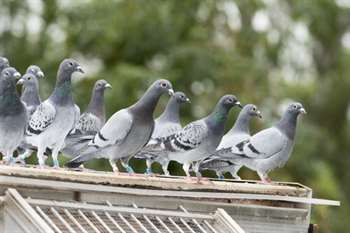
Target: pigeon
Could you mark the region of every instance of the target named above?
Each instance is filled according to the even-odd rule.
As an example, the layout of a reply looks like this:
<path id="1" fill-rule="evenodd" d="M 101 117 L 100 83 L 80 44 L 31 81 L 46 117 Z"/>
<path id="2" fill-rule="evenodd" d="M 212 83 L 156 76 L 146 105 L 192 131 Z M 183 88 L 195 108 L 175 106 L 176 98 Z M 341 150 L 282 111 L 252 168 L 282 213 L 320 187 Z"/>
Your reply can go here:
<path id="1" fill-rule="evenodd" d="M 232 154 L 231 148 L 242 142 L 249 140 L 250 134 L 249 124 L 252 117 L 257 117 L 262 118 L 261 112 L 257 108 L 254 104 L 246 104 L 240 112 L 236 121 L 232 128 L 224 135 L 215 153 L 203 161 L 200 166 L 200 170 L 210 169 L 211 170 L 215 170 L 217 175 L 220 179 L 224 179 L 223 172 L 230 172 L 233 177 L 237 179 L 241 178 L 236 174 L 241 167 L 241 166 L 234 163 L 229 159 Z"/>
<path id="2" fill-rule="evenodd" d="M 0 57 L 0 72 L 1 74 L 2 70 L 9 67 L 9 63 L 8 59 L 4 57 Z"/>
<path id="3" fill-rule="evenodd" d="M 31 145 L 38 148 L 37 155 L 40 168 L 44 167 L 44 152 L 48 149 L 52 150 L 52 155 L 54 166 L 54 168 L 59 168 L 58 158 L 57 160 L 59 150 L 63 147 L 65 138 L 75 125 L 76 115 L 76 106 L 74 103 L 72 95 L 71 79 L 74 72 L 79 72 L 84 73 L 81 67 L 74 59 L 64 59 L 61 63 L 58 70 L 55 89 L 49 98 L 40 104 L 32 115 L 29 120 L 26 132 L 26 142 Z"/>
<path id="4" fill-rule="evenodd" d="M 113 114 L 102 128 L 89 143 L 87 148 L 78 156 L 67 163 L 66 166 L 73 168 L 79 166 L 86 161 L 96 158 L 108 158 L 114 172 L 119 172 L 115 162 L 119 159 L 122 159 L 122 164 L 129 174 L 133 173 L 133 169 L 124 161 L 129 159 L 133 156 L 145 146 L 151 137 L 154 127 L 153 113 L 161 95 L 167 92 L 172 96 L 174 93 L 171 83 L 167 80 L 161 79 L 153 83 L 139 101 L 127 108 L 119 110 L 119 111 Z"/>
<path id="5" fill-rule="evenodd" d="M 106 89 L 112 87 L 107 81 L 103 80 L 97 80 L 92 91 L 91 99 L 86 110 L 80 117 L 78 122 L 75 127 L 75 132 L 69 135 L 68 136 L 65 141 L 65 147 L 61 151 L 64 155 L 71 158 L 75 157 L 80 150 L 86 146 L 90 139 L 92 139 L 95 135 L 102 127 L 106 122 L 105 116 L 104 93 Z M 85 138 L 87 140 L 82 140 Z"/>
<path id="6" fill-rule="evenodd" d="M 171 135 L 172 135 L 181 130 L 182 128 L 179 115 L 180 105 L 184 103 L 190 103 L 190 99 L 182 92 L 176 92 L 170 99 L 164 111 L 155 121 L 155 127 L 152 135 L 150 140 L 146 146 L 139 152 L 135 156 L 135 158 L 142 159 L 146 159 L 146 166 L 147 164 L 146 174 L 152 174 L 151 166 L 153 162 L 157 161 L 162 165 L 163 171 L 165 175 L 170 175 L 167 169 L 169 161 L 166 156 L 155 156 L 151 153 L 147 153 L 148 150 L 152 151 L 152 148 L 164 139 Z"/>
<path id="7" fill-rule="evenodd" d="M 219 100 L 211 114 L 204 118 L 188 124 L 181 130 L 173 135 L 170 136 L 163 141 L 160 146 L 166 153 L 169 160 L 173 160 L 183 164 L 183 170 L 185 171 L 187 178 L 190 178 L 189 169 L 192 163 L 198 180 L 202 177 L 199 171 L 199 163 L 204 159 L 214 153 L 221 140 L 221 139 L 224 134 L 224 125 L 227 119 L 227 115 L 232 107 L 237 105 L 241 107 L 240 103 L 234 95 L 225 95 Z"/>
<path id="8" fill-rule="evenodd" d="M 271 182 L 268 176 L 268 172 L 278 167 L 284 166 L 292 152 L 294 144 L 298 115 L 307 113 L 301 103 L 296 102 L 288 105 L 279 122 L 278 122 L 272 127 L 265 129 L 251 136 L 250 139 L 242 143 L 235 145 L 240 153 L 236 153 L 237 157 L 234 162 L 240 165 L 244 165 L 250 169 L 256 171 L 263 183 L 267 183 Z"/>
<path id="9" fill-rule="evenodd" d="M 16 71 L 16 69 L 10 67 L 2 70 L 0 77 L 0 151 L 4 156 L 4 160 L 8 163 L 12 163 L 13 153 L 22 141 L 24 138 L 24 134 L 26 126 L 27 120 L 27 116 L 26 109 L 24 105 L 21 101 L 18 95 L 16 88 L 16 79 L 20 77 L 20 73 Z"/>

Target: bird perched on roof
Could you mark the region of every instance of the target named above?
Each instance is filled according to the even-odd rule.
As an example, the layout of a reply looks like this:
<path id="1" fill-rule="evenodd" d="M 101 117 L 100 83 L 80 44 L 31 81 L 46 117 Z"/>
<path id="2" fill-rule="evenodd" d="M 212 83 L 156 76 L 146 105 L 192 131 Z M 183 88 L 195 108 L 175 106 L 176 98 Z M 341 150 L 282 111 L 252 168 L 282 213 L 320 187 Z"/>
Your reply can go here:
<path id="1" fill-rule="evenodd" d="M 72 93 L 71 80 L 73 72 L 79 72 L 84 73 L 81 67 L 74 59 L 64 59 L 61 63 L 58 70 L 55 88 L 49 98 L 40 104 L 32 115 L 29 121 L 26 132 L 26 142 L 38 148 L 37 156 L 40 168 L 44 166 L 44 153 L 47 149 L 51 149 L 54 167 L 58 169 L 59 165 L 57 158 L 59 151 L 63 146 L 65 138 L 75 125 L 76 115 L 76 106 L 73 100 Z"/>
<path id="2" fill-rule="evenodd" d="M 230 172 L 233 177 L 237 179 L 241 178 L 236 174 L 242 165 L 236 164 L 230 160 L 232 153 L 232 148 L 241 143 L 248 140 L 251 136 L 249 126 L 250 121 L 253 117 L 257 117 L 262 118 L 261 113 L 255 105 L 251 104 L 246 104 L 240 112 L 235 123 L 231 129 L 224 135 L 215 153 L 203 161 L 200 165 L 200 170 L 204 170 L 207 169 L 211 170 L 215 170 L 217 175 L 220 179 L 224 179 L 223 172 Z"/>
<path id="3" fill-rule="evenodd" d="M 2 70 L 0 77 L 0 151 L 5 157 L 5 161 L 8 163 L 12 163 L 13 153 L 22 141 L 24 137 L 24 134 L 27 121 L 27 116 L 26 109 L 24 105 L 21 101 L 16 90 L 16 79 L 20 77 L 20 73 L 16 71 L 16 69 L 10 67 Z"/>
<path id="4" fill-rule="evenodd" d="M 124 159 L 121 164 L 126 168 L 129 173 L 133 173 L 132 169 L 126 162 L 129 158 L 137 153 L 149 140 L 152 134 L 154 127 L 153 113 L 161 95 L 167 92 L 172 95 L 174 92 L 171 83 L 166 80 L 162 79 L 156 81 L 151 85 L 143 96 L 133 105 L 127 108 L 119 110 L 119 111 L 112 115 L 106 123 L 89 144 L 86 150 L 82 152 L 82 154 L 65 164 L 69 167 L 77 167 L 86 161 L 96 158 L 108 158 L 114 172 L 119 172 L 115 162 L 119 159 Z"/>
<path id="5" fill-rule="evenodd" d="M 180 120 L 180 105 L 184 103 L 189 103 L 190 101 L 188 97 L 182 92 L 175 92 L 175 94 L 170 98 L 166 107 L 164 111 L 155 121 L 155 126 L 150 140 L 146 146 L 139 152 L 135 156 L 135 158 L 142 159 L 146 159 L 147 170 L 146 171 L 147 175 L 152 173 L 151 166 L 154 161 L 159 162 L 162 166 L 164 174 L 169 175 L 169 173 L 167 169 L 169 161 L 166 156 L 157 156 L 151 153 L 147 153 L 148 151 L 151 152 L 154 147 L 160 142 L 167 137 L 181 130 L 182 128 Z"/>
<path id="6" fill-rule="evenodd" d="M 301 103 L 290 103 L 281 118 L 274 126 L 263 130 L 255 134 L 248 140 L 243 143 L 236 145 L 239 153 L 235 153 L 237 158 L 234 162 L 245 166 L 256 171 L 263 182 L 269 182 L 271 181 L 268 176 L 268 172 L 278 167 L 282 167 L 288 160 L 294 146 L 296 129 L 298 116 L 301 114 L 307 114 Z"/>
<path id="7" fill-rule="evenodd" d="M 214 153 L 224 134 L 224 126 L 230 109 L 235 105 L 241 106 L 236 97 L 232 95 L 226 95 L 221 97 L 211 114 L 204 118 L 191 123 L 187 125 L 181 130 L 175 134 L 170 136 L 163 141 L 160 147 L 165 151 L 169 159 L 176 161 L 182 164 L 187 177 L 190 178 L 189 168 L 191 164 L 195 166 L 193 169 L 196 173 L 198 180 L 200 179 L 201 175 L 199 172 L 199 163 L 204 159 Z"/>
<path id="8" fill-rule="evenodd" d="M 18 80 L 17 84 L 21 84 L 22 86 L 21 101 L 24 102 L 27 108 L 29 116 L 30 115 L 31 115 L 41 103 L 41 99 L 39 93 L 39 79 L 43 78 L 44 74 L 39 67 L 35 65 L 30 65 L 27 69 L 26 73 L 22 78 Z"/>
<path id="9" fill-rule="evenodd" d="M 64 155 L 72 158 L 78 155 L 78 154 L 88 143 L 102 127 L 105 123 L 105 111 L 104 96 L 105 90 L 112 87 L 107 81 L 102 79 L 95 82 L 90 101 L 86 110 L 80 117 L 78 122 L 75 127 L 75 132 L 67 136 L 65 143 L 65 147 L 61 151 Z"/>
<path id="10" fill-rule="evenodd" d="M 2 70 L 9 67 L 9 63 L 8 59 L 4 57 L 0 57 L 0 72 L 1 74 Z"/>

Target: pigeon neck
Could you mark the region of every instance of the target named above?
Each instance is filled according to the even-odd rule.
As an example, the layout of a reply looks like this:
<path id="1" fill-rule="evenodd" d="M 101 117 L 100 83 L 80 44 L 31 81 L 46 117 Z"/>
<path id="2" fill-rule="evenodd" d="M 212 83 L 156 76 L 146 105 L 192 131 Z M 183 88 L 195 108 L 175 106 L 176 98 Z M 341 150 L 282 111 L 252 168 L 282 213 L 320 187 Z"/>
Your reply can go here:
<path id="1" fill-rule="evenodd" d="M 214 110 L 207 118 L 208 125 L 214 128 L 215 129 L 220 129 L 224 130 L 224 125 L 227 119 L 227 117 L 229 110 L 220 104 L 216 106 Z"/>
<path id="2" fill-rule="evenodd" d="M 104 96 L 104 91 L 102 90 L 93 90 L 91 99 L 86 111 L 93 114 L 102 120 L 102 122 L 105 122 L 105 115 Z"/>
<path id="3" fill-rule="evenodd" d="M 276 127 L 282 132 L 290 139 L 294 139 L 296 127 L 297 119 L 298 115 L 293 113 L 285 112 L 282 117 L 280 121 L 276 124 Z"/>
<path id="4" fill-rule="evenodd" d="M 237 118 L 235 123 L 234 125 L 228 133 L 238 132 L 242 132 L 245 133 L 250 134 L 249 123 L 251 118 L 250 115 L 245 113 L 241 111 Z"/>
<path id="5" fill-rule="evenodd" d="M 39 90 L 37 85 L 33 85 L 33 86 L 24 87 L 23 85 L 22 89 L 21 100 L 26 103 L 26 104 L 30 106 L 33 105 L 39 105 L 41 101 L 39 94 Z"/>
<path id="6" fill-rule="evenodd" d="M 169 121 L 171 122 L 178 123 L 180 122 L 179 113 L 180 105 L 177 101 L 175 97 L 172 97 L 169 101 L 164 111 L 159 117 L 158 119 L 162 121 L 163 120 Z"/>
<path id="7" fill-rule="evenodd" d="M 15 84 L 13 83 L 11 83 L 9 87 L 8 85 L 7 87 L 0 90 L 0 114 L 4 114 L 9 115 L 18 114 L 21 110 L 22 104 L 21 106 L 21 101 L 16 90 Z"/>
<path id="8" fill-rule="evenodd" d="M 155 109 L 159 99 L 162 93 L 159 92 L 157 93 L 151 89 L 150 89 L 130 108 L 137 113 L 147 114 L 151 117 L 153 117 L 153 113 Z"/>
<path id="9" fill-rule="evenodd" d="M 55 104 L 59 105 L 63 105 L 74 104 L 73 97 L 72 98 L 71 78 L 71 74 L 63 73 L 59 73 L 55 88 L 50 98 Z"/>

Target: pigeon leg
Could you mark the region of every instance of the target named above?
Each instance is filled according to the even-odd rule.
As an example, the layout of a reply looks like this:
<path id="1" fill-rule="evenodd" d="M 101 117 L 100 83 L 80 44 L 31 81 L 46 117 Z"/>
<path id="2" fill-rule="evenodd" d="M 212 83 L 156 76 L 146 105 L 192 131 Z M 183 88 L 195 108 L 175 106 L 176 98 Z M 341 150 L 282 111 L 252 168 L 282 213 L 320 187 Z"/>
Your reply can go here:
<path id="1" fill-rule="evenodd" d="M 197 161 L 199 162 L 193 163 L 193 171 L 195 172 L 198 182 L 201 180 L 202 176 L 203 175 L 199 172 L 200 162 L 201 161 Z"/>
<path id="2" fill-rule="evenodd" d="M 272 182 L 271 180 L 265 172 L 261 172 L 259 171 L 257 172 L 263 184 L 268 184 Z"/>
<path id="3" fill-rule="evenodd" d="M 6 151 L 6 156 L 5 154 L 4 160 L 7 165 L 12 165 L 14 161 L 13 156 L 13 152 L 9 151 Z"/>
<path id="4" fill-rule="evenodd" d="M 39 168 L 44 168 L 45 164 L 44 155 L 44 149 L 46 149 L 41 146 L 39 146 L 38 149 L 37 153 L 37 157 L 39 165 Z"/>
<path id="5" fill-rule="evenodd" d="M 152 161 L 150 159 L 146 159 L 146 166 L 147 166 L 146 170 L 145 175 L 148 175 L 149 176 L 153 174 L 151 166 L 152 166 Z"/>
<path id="6" fill-rule="evenodd" d="M 55 147 L 52 151 L 53 167 L 53 168 L 57 169 L 59 168 L 58 155 L 59 151 L 59 147 Z"/>
<path id="7" fill-rule="evenodd" d="M 19 163 L 23 165 L 27 164 L 25 162 L 26 157 L 27 158 L 30 157 L 33 152 L 33 150 L 27 149 L 23 152 L 24 153 L 18 155 L 15 160 L 16 163 Z"/>
<path id="8" fill-rule="evenodd" d="M 192 182 L 191 176 L 189 170 L 189 169 L 191 165 L 192 164 L 186 163 L 183 164 L 183 169 L 186 174 L 186 181 L 191 182 Z"/>
<path id="9" fill-rule="evenodd" d="M 169 176 L 170 176 L 170 174 L 168 170 L 168 167 L 169 161 L 167 160 L 161 163 L 163 172 L 164 172 L 164 175 Z"/>
<path id="10" fill-rule="evenodd" d="M 124 168 L 125 168 L 129 175 L 133 175 L 135 173 L 131 166 L 128 165 L 128 163 L 122 160 L 121 159 L 121 163 Z"/>
<path id="11" fill-rule="evenodd" d="M 114 173 L 119 174 L 119 170 L 116 164 L 116 160 L 112 159 L 109 159 L 109 162 L 111 166 Z"/>
<path id="12" fill-rule="evenodd" d="M 221 171 L 217 171 L 216 174 L 219 180 L 224 180 L 225 178 L 222 172 Z"/>
<path id="13" fill-rule="evenodd" d="M 238 170 L 242 167 L 240 166 L 233 166 L 229 169 L 231 170 L 229 171 L 233 178 L 237 180 L 241 180 L 240 176 L 237 174 Z"/>

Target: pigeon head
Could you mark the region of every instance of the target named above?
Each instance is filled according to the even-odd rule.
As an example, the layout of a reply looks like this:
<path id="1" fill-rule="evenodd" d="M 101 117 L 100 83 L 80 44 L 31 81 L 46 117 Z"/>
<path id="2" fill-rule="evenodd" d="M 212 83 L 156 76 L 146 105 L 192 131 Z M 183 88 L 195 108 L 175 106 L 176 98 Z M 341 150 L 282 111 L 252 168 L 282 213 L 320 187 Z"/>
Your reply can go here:
<path id="1" fill-rule="evenodd" d="M 5 68 L 1 73 L 1 80 L 12 80 L 13 83 L 14 81 L 14 80 L 18 79 L 22 76 L 21 75 L 16 69 L 12 67 L 7 67 L 9 68 Z"/>
<path id="2" fill-rule="evenodd" d="M 12 67 L 7 67 L 9 68 L 5 68 L 1 73 L 0 78 L 0 87 L 5 89 L 0 91 L 2 95 L 5 90 L 11 91 L 15 90 L 15 84 L 17 79 L 20 78 L 21 75 L 20 74 L 16 69 Z"/>
<path id="3" fill-rule="evenodd" d="M 26 88 L 29 87 L 37 87 L 38 85 L 38 81 L 35 75 L 31 73 L 27 73 L 21 77 L 18 81 L 17 84 L 22 85 Z"/>
<path id="4" fill-rule="evenodd" d="M 163 79 L 161 79 L 156 81 L 152 84 L 151 89 L 152 89 L 158 93 L 160 94 L 167 93 L 171 96 L 174 95 L 174 92 L 172 88 L 172 83 L 171 85 L 170 81 Z"/>
<path id="5" fill-rule="evenodd" d="M 4 69 L 8 67 L 9 67 L 9 63 L 8 59 L 4 57 L 0 57 L 0 72 Z"/>
<path id="6" fill-rule="evenodd" d="M 220 98 L 222 99 L 220 99 L 218 104 L 223 107 L 229 110 L 230 109 L 235 106 L 237 105 L 238 106 L 242 108 L 242 105 L 241 104 L 236 97 L 237 96 L 231 95 L 226 95 L 222 97 Z"/>
<path id="7" fill-rule="evenodd" d="M 73 60 L 75 59 L 67 58 L 69 59 L 64 59 L 61 63 L 59 67 L 59 78 L 62 79 L 70 79 L 72 74 L 75 72 L 85 73 L 84 72 L 82 68 L 77 61 Z"/>
<path id="8" fill-rule="evenodd" d="M 300 114 L 306 114 L 306 111 L 301 103 L 295 102 L 296 103 L 292 103 L 288 105 L 286 112 L 295 116 L 298 116 Z"/>
<path id="9" fill-rule="evenodd" d="M 94 90 L 97 91 L 103 91 L 108 88 L 112 88 L 112 86 L 106 81 L 102 79 L 97 81 L 96 82 L 94 86 Z"/>
<path id="10" fill-rule="evenodd" d="M 258 109 L 254 104 L 248 104 L 244 106 L 242 110 L 243 111 L 245 111 L 249 116 L 253 117 L 257 117 L 262 118 L 261 112 Z"/>
<path id="11" fill-rule="evenodd" d="M 190 99 L 184 94 L 186 93 L 180 92 L 175 92 L 173 96 L 173 98 L 175 98 L 177 102 L 177 103 L 181 104 L 182 103 L 190 103 Z"/>
<path id="12" fill-rule="evenodd" d="M 42 70 L 41 70 L 39 66 L 35 65 L 31 65 L 27 68 L 26 73 L 28 73 L 33 74 L 37 79 L 44 78 L 44 74 Z"/>

